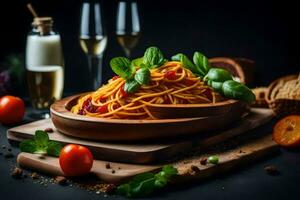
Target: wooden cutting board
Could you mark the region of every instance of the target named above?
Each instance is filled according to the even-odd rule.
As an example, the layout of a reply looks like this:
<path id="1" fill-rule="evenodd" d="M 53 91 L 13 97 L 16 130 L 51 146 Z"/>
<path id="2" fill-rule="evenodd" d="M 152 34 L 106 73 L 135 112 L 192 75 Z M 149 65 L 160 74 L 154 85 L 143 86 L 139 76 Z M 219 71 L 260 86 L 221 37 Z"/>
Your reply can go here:
<path id="1" fill-rule="evenodd" d="M 233 125 L 221 131 L 217 131 L 205 133 L 201 133 L 201 135 L 176 139 L 178 140 L 165 141 L 161 141 L 158 143 L 150 142 L 152 143 L 105 143 L 97 141 L 92 141 L 79 139 L 67 136 L 60 133 L 56 130 L 50 119 L 42 120 L 16 127 L 8 130 L 7 135 L 7 139 L 15 141 L 20 141 L 25 139 L 32 138 L 36 130 L 43 130 L 50 127 L 54 129 L 54 132 L 49 134 L 50 139 L 64 143 L 71 143 L 85 145 L 92 151 L 95 158 L 97 159 L 114 161 L 132 163 L 153 163 L 167 160 L 184 153 L 193 151 L 195 149 L 203 149 L 234 137 L 264 124 L 270 120 L 273 116 L 272 111 L 268 109 L 251 109 L 251 112 Z"/>
<path id="2" fill-rule="evenodd" d="M 174 165 L 178 169 L 179 175 L 174 181 L 180 183 L 180 182 L 189 181 L 193 179 L 201 179 L 210 177 L 223 172 L 229 171 L 242 165 L 253 162 L 262 157 L 274 152 L 280 148 L 272 141 L 271 135 L 266 135 L 257 139 L 251 140 L 237 146 L 222 151 L 218 148 L 211 150 L 199 155 L 195 155 L 191 157 L 183 158 L 178 161 L 169 163 Z M 133 176 L 140 173 L 153 171 L 160 169 L 162 165 L 138 165 L 104 161 L 102 160 L 95 160 L 91 172 L 96 175 L 99 179 L 109 183 L 118 183 L 124 181 Z M 20 166 L 53 175 L 64 175 L 60 168 L 58 158 L 48 157 L 41 159 L 39 155 L 24 153 L 20 153 L 18 156 L 17 161 Z M 206 158 L 210 155 L 217 155 L 219 158 L 219 164 L 215 165 L 211 164 L 202 165 L 199 160 Z M 108 169 L 107 167 L 108 162 L 110 167 Z"/>

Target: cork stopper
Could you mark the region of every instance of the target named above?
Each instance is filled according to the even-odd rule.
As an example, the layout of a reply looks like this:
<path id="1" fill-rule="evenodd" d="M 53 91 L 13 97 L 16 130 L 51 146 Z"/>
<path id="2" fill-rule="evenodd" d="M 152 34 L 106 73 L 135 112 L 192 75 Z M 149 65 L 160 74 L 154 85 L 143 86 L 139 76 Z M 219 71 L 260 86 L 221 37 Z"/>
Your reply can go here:
<path id="1" fill-rule="evenodd" d="M 36 28 L 38 32 L 40 32 L 41 35 L 45 35 L 51 32 L 52 31 L 53 21 L 52 17 L 35 17 L 32 23 L 33 27 L 35 27 Z"/>

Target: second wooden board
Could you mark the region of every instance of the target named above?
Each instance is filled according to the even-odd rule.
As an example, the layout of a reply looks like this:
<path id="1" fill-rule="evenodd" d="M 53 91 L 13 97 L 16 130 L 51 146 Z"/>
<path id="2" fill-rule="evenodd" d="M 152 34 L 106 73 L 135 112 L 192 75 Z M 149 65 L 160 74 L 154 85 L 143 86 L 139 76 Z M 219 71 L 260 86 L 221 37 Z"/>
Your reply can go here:
<path id="1" fill-rule="evenodd" d="M 250 140 L 232 149 L 210 151 L 200 155 L 196 155 L 192 157 L 184 158 L 172 163 L 168 163 L 173 165 L 177 168 L 179 175 L 174 181 L 178 183 L 184 181 L 188 182 L 194 179 L 201 179 L 210 177 L 220 173 L 228 171 L 244 164 L 252 162 L 279 149 L 278 145 L 272 141 L 271 134 L 253 140 Z M 118 183 L 126 180 L 131 177 L 140 173 L 153 171 L 161 168 L 161 165 L 142 165 L 118 163 L 114 162 L 109 162 L 101 160 L 94 160 L 93 166 L 90 173 L 92 173 L 102 180 L 109 183 Z M 20 153 L 17 160 L 18 164 L 23 167 L 39 171 L 48 174 L 55 175 L 65 175 L 61 169 L 57 158 L 46 156 L 41 159 L 40 155 L 25 153 Z M 218 155 L 219 159 L 219 165 L 208 164 L 201 164 L 200 160 L 206 158 L 210 155 Z"/>
<path id="2" fill-rule="evenodd" d="M 272 112 L 268 109 L 252 109 L 249 115 L 245 116 L 242 120 L 238 121 L 235 125 L 224 130 L 223 131 L 209 132 L 196 136 L 186 138 L 182 138 L 175 140 L 163 141 L 159 143 L 108 143 L 78 139 L 61 134 L 57 131 L 52 123 L 49 119 L 35 122 L 16 127 L 8 130 L 7 136 L 9 140 L 19 141 L 33 137 L 35 131 L 39 129 L 43 130 L 50 127 L 54 129 L 54 132 L 49 134 L 50 139 L 64 143 L 71 143 L 85 145 L 92 151 L 96 159 L 132 163 L 150 163 L 162 161 L 178 156 L 179 154 L 191 152 L 193 149 L 197 148 L 204 149 L 210 146 L 229 139 L 262 125 L 269 121 L 273 117 Z"/>

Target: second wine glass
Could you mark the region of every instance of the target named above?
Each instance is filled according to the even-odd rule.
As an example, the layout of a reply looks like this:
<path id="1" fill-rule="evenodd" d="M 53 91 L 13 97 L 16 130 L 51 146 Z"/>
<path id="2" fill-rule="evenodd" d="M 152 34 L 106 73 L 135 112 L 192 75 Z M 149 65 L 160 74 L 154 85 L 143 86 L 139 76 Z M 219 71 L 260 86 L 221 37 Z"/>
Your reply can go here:
<path id="1" fill-rule="evenodd" d="M 88 89 L 96 90 L 102 83 L 102 62 L 103 54 L 106 48 L 107 44 L 107 37 L 105 33 L 104 27 L 101 7 L 100 2 L 90 1 L 92 2 L 83 2 L 82 7 L 81 13 L 80 34 L 79 38 L 80 40 L 80 44 L 82 49 L 88 57 L 89 67 L 89 78 L 93 81 L 89 84 L 92 86 Z"/>
<path id="2" fill-rule="evenodd" d="M 141 28 L 140 27 L 140 22 L 139 17 L 138 6 L 136 1 L 120 1 L 118 4 L 117 12 L 117 16 L 116 31 L 117 39 L 122 48 L 124 49 L 126 56 L 130 58 L 132 51 L 132 50 L 137 44 L 140 37 Z"/>

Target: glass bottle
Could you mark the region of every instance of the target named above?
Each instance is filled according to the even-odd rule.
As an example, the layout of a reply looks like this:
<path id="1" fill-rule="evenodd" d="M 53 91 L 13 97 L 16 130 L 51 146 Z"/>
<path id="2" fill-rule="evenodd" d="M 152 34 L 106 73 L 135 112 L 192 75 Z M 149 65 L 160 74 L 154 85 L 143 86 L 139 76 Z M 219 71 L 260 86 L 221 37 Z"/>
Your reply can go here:
<path id="1" fill-rule="evenodd" d="M 64 62 L 62 50 L 61 40 L 60 33 L 53 31 L 53 21 L 51 17 L 35 17 L 32 25 L 33 29 L 30 32 L 27 37 L 26 52 L 26 66 L 28 87 L 29 91 L 30 99 L 34 108 L 44 110 L 48 113 L 48 109 L 52 103 L 62 97 L 64 82 Z"/>

